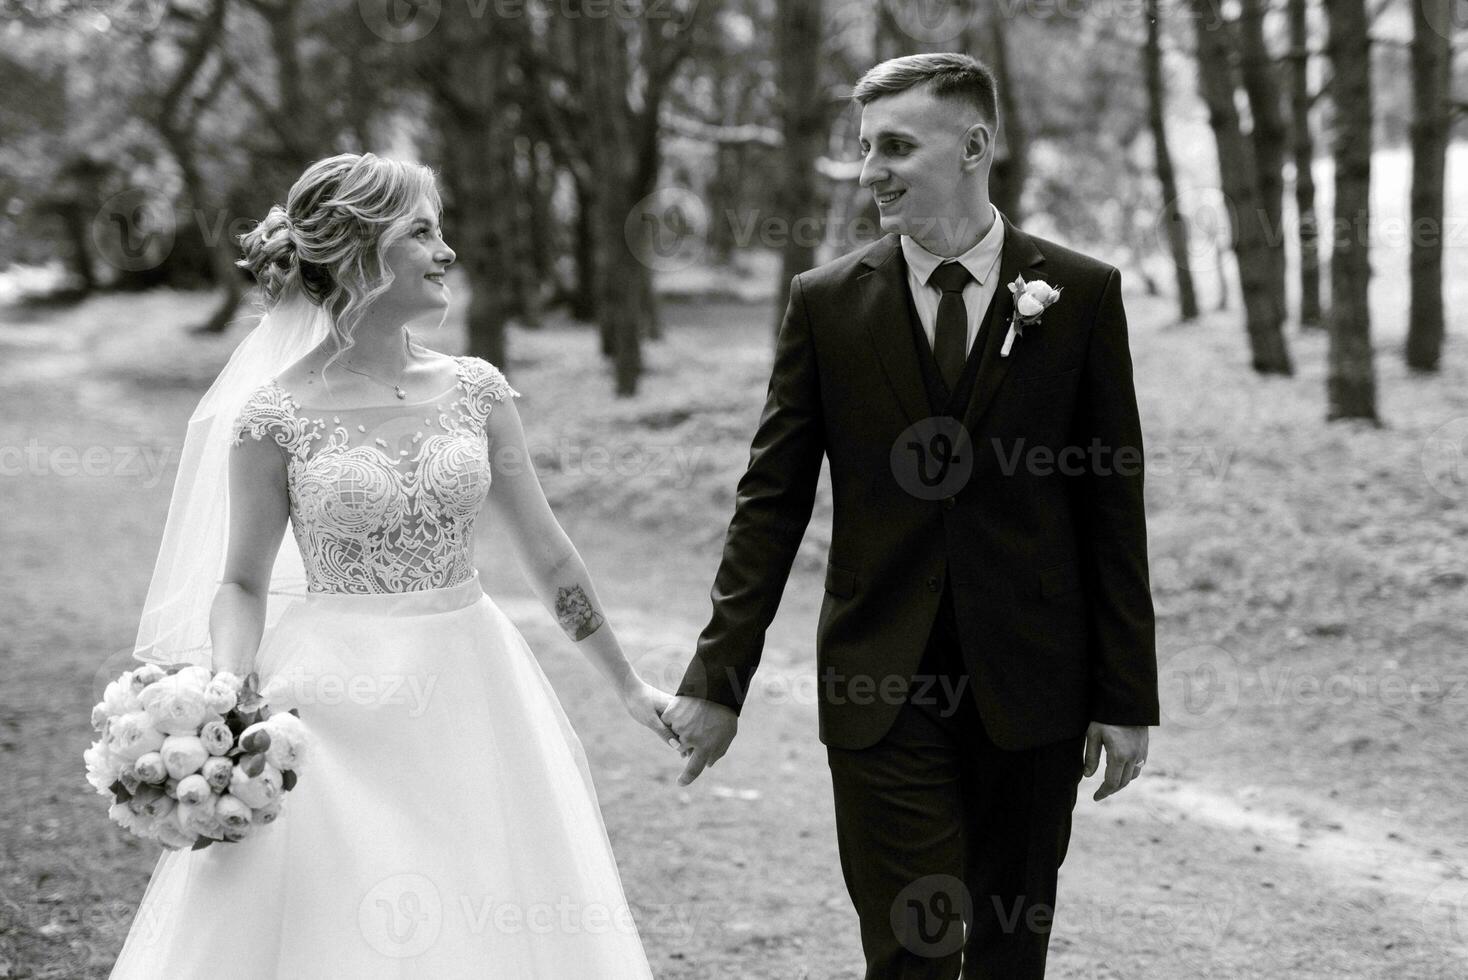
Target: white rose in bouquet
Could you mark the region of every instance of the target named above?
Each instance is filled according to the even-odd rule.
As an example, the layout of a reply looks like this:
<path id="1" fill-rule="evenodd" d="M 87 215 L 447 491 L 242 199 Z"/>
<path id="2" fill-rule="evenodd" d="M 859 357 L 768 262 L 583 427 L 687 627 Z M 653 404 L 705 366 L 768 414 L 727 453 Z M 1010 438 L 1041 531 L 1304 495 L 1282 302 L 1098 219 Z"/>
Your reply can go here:
<path id="1" fill-rule="evenodd" d="M 136 793 L 141 783 L 133 764 L 127 764 L 118 768 L 117 779 L 129 794 Z"/>
<path id="2" fill-rule="evenodd" d="M 229 681 L 216 677 L 207 684 L 204 691 L 204 697 L 207 707 L 212 711 L 222 715 L 233 709 L 236 705 L 238 700 L 239 685 L 231 686 Z M 220 675 L 227 677 L 232 675 Z"/>
<path id="3" fill-rule="evenodd" d="M 246 839 L 254 834 L 255 828 L 253 824 L 249 824 L 238 828 L 230 828 L 226 827 L 223 832 L 224 836 L 224 840 L 231 842 L 238 842 Z"/>
<path id="4" fill-rule="evenodd" d="M 135 711 L 114 718 L 108 729 L 107 748 L 120 762 L 132 763 L 143 754 L 159 750 L 163 744 L 164 734 L 155 727 L 150 715 L 144 711 Z"/>
<path id="5" fill-rule="evenodd" d="M 265 806 L 257 809 L 253 812 L 253 824 L 262 826 L 273 823 L 278 817 L 281 811 L 283 796 Z"/>
<path id="6" fill-rule="evenodd" d="M 174 734 L 166 737 L 159 750 L 169 776 L 180 780 L 189 775 L 197 772 L 210 755 L 198 735 L 190 734 Z"/>
<path id="7" fill-rule="evenodd" d="M 128 804 L 129 808 L 136 814 L 143 816 L 155 821 L 168 816 L 179 802 L 172 797 L 167 795 L 156 787 L 148 787 L 146 791 L 132 797 Z"/>
<path id="8" fill-rule="evenodd" d="M 155 751 L 146 753 L 138 758 L 133 766 L 139 780 L 144 783 L 157 785 L 163 784 L 168 777 L 168 773 L 162 756 L 160 752 Z"/>
<path id="9" fill-rule="evenodd" d="M 236 766 L 232 774 L 228 792 L 252 808 L 264 807 L 278 799 L 282 791 L 282 774 L 278 768 L 267 762 L 258 776 L 250 777 L 241 766 Z"/>
<path id="10" fill-rule="evenodd" d="M 276 712 L 259 725 L 271 735 L 271 743 L 266 752 L 267 762 L 283 770 L 299 768 L 304 762 L 310 742 L 308 730 L 298 717 L 287 712 Z"/>
<path id="11" fill-rule="evenodd" d="M 142 706 L 158 729 L 167 734 L 194 734 L 204 722 L 213 716 L 204 696 L 204 683 L 200 682 L 194 668 L 188 668 L 151 684 L 141 692 Z"/>
<path id="12" fill-rule="evenodd" d="M 145 664 L 140 667 L 123 675 L 125 677 L 130 676 L 130 682 L 134 692 L 139 692 L 148 685 L 167 676 L 166 671 L 156 664 Z"/>
<path id="13" fill-rule="evenodd" d="M 234 744 L 234 738 L 227 724 L 223 720 L 206 722 L 199 731 L 199 736 L 209 755 L 214 756 L 224 756 Z"/>
<path id="14" fill-rule="evenodd" d="M 117 778 L 118 766 L 107 746 L 99 740 L 83 752 L 87 773 L 87 781 L 102 795 L 110 798 L 112 794 L 110 787 Z"/>
<path id="15" fill-rule="evenodd" d="M 115 803 L 108 809 L 108 815 L 111 820 L 137 836 L 152 840 L 154 835 L 152 818 L 134 812 L 128 804 Z"/>
<path id="16" fill-rule="evenodd" d="M 198 804 L 213 793 L 211 785 L 202 774 L 195 773 L 184 777 L 179 781 L 176 791 L 177 800 L 181 803 Z"/>
<path id="17" fill-rule="evenodd" d="M 207 798 L 196 804 L 180 803 L 177 810 L 180 815 L 179 819 L 184 830 L 196 836 L 205 836 L 217 839 L 222 838 L 222 826 L 217 815 L 217 801 L 222 798 L 211 793 Z"/>
<path id="18" fill-rule="evenodd" d="M 238 830 L 248 826 L 252 821 L 251 807 L 242 800 L 230 794 L 224 794 L 218 798 L 216 814 L 225 831 Z"/>
<path id="19" fill-rule="evenodd" d="M 200 773 L 214 791 L 222 792 L 229 787 L 234 766 L 230 759 L 221 757 L 210 757 L 202 766 Z"/>
<path id="20" fill-rule="evenodd" d="M 100 705 L 108 716 L 115 717 L 143 709 L 138 691 L 134 686 L 132 678 L 125 674 L 109 683 L 105 689 Z"/>
<path id="21" fill-rule="evenodd" d="M 154 826 L 158 842 L 171 849 L 182 849 L 191 847 L 197 836 L 183 829 L 177 821 L 179 810 L 176 806 L 173 811 Z"/>

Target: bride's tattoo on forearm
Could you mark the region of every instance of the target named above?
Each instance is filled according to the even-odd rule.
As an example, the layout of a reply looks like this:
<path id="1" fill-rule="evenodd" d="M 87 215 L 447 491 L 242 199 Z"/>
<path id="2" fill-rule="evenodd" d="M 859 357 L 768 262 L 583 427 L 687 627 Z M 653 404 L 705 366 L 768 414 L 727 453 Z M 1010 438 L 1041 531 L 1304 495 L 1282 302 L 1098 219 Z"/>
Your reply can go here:
<path id="1" fill-rule="evenodd" d="M 583 590 L 579 585 L 559 588 L 555 605 L 556 614 L 561 627 L 577 641 L 581 640 L 595 632 L 604 621 L 604 617 L 594 608 Z"/>

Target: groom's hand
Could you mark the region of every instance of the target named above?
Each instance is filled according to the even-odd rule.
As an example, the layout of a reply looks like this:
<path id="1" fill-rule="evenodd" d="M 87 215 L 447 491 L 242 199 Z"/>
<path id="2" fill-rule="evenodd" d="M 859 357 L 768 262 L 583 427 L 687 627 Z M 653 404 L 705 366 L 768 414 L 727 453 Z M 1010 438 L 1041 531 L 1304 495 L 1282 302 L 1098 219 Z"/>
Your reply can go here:
<path id="1" fill-rule="evenodd" d="M 1138 775 L 1146 759 L 1148 748 L 1148 726 L 1122 726 L 1091 722 L 1086 733 L 1084 760 L 1084 775 L 1089 778 L 1096 772 L 1100 762 L 1101 749 L 1104 744 L 1106 755 L 1105 777 L 1092 798 L 1098 802 L 1119 791 Z"/>
<path id="2" fill-rule="evenodd" d="M 661 721 L 678 735 L 686 760 L 685 767 L 678 779 L 679 786 L 686 786 L 699 776 L 705 767 L 712 765 L 725 754 L 737 731 L 738 715 L 725 705 L 699 698 L 686 696 L 675 696 L 661 714 Z"/>

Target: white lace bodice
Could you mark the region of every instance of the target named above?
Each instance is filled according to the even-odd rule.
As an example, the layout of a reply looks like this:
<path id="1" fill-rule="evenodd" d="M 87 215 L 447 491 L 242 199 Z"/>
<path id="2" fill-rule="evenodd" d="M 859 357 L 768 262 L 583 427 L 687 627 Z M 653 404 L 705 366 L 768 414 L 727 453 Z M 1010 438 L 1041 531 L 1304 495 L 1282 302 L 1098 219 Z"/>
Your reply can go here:
<path id="1" fill-rule="evenodd" d="M 518 395 L 498 369 L 480 358 L 456 356 L 458 381 L 453 388 L 434 399 L 346 410 L 305 407 L 274 379 L 254 391 L 235 420 L 233 444 L 238 446 L 247 434 L 258 440 L 270 436 L 286 457 L 290 518 L 311 593 L 394 593 L 452 586 L 473 575 L 472 536 L 476 516 L 489 490 L 491 476 L 485 423 L 496 402 Z"/>

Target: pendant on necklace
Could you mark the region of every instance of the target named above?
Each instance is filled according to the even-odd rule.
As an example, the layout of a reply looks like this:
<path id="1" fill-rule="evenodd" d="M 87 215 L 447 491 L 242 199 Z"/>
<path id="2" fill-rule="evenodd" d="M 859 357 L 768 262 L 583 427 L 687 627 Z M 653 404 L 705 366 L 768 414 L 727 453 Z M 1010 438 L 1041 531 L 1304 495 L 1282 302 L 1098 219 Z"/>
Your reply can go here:
<path id="1" fill-rule="evenodd" d="M 397 398 L 402 399 L 406 399 L 406 392 L 399 385 L 394 385 L 394 390 Z"/>

